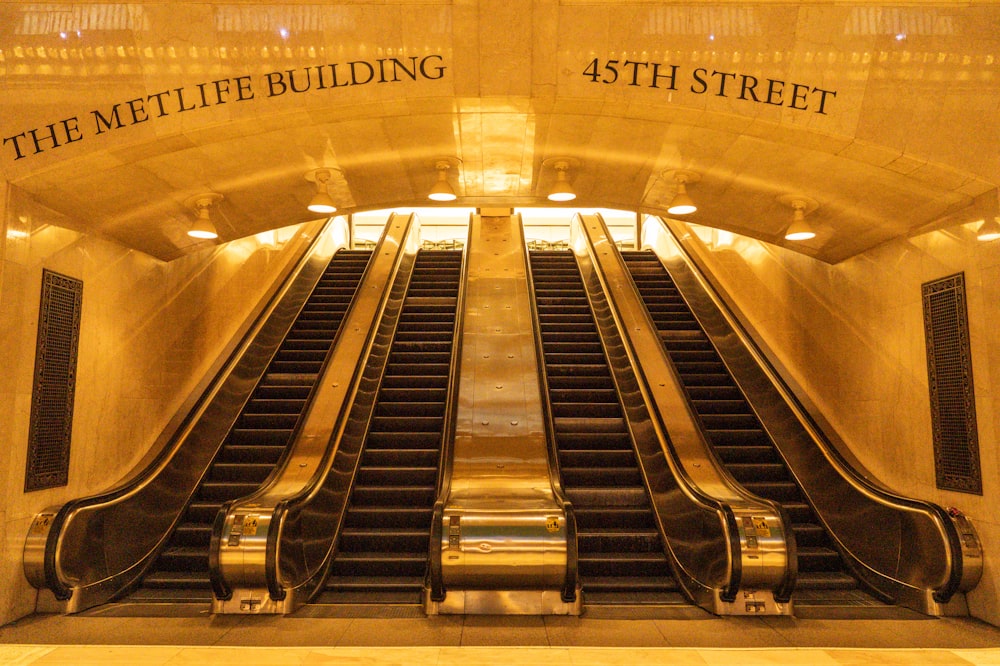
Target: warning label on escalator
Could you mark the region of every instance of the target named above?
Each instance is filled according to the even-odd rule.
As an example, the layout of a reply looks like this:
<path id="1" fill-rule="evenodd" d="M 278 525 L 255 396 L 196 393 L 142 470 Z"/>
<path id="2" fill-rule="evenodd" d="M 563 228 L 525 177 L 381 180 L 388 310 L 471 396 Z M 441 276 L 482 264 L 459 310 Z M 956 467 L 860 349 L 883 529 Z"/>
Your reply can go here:
<path id="1" fill-rule="evenodd" d="M 243 525 L 242 534 L 246 537 L 254 536 L 257 534 L 259 514 L 249 514 L 243 517 Z"/>

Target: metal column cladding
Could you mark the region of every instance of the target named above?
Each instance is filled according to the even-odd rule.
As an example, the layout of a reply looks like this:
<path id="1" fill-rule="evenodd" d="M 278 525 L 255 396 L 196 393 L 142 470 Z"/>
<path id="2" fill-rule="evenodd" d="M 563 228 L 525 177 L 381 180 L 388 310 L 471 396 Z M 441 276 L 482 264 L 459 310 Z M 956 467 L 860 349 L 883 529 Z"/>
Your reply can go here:
<path id="1" fill-rule="evenodd" d="M 551 483 L 526 272 L 526 257 L 519 216 L 472 216 L 468 250 L 468 273 L 451 491 L 444 508 L 442 536 L 442 575 L 447 595 L 431 612 L 454 613 L 574 613 L 559 597 L 566 573 L 567 537 L 565 514 Z"/>

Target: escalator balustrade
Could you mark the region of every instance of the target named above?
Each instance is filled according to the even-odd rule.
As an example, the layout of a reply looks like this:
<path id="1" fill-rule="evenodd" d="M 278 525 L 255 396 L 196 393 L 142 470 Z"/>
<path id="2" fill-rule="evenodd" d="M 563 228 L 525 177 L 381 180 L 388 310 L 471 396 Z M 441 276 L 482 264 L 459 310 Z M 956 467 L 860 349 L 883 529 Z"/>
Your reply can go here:
<path id="1" fill-rule="evenodd" d="M 795 596 L 797 603 L 865 603 L 873 601 L 860 591 L 857 579 L 849 573 L 842 559 L 768 435 L 719 355 L 674 284 L 667 270 L 652 251 L 622 252 L 622 256 L 640 295 L 656 326 L 664 346 L 678 374 L 715 454 L 732 476 L 750 492 L 782 504 L 790 517 L 798 551 L 798 574 Z"/>
<path id="2" fill-rule="evenodd" d="M 371 255 L 369 251 L 339 250 L 317 283 L 213 461 L 164 549 L 142 579 L 140 587 L 129 597 L 134 601 L 170 600 L 175 601 L 211 601 L 212 595 L 209 574 L 209 550 L 213 523 L 223 503 L 250 494 L 263 483 L 283 457 L 297 423 L 304 411 L 340 325 L 353 299 Z"/>
<path id="3" fill-rule="evenodd" d="M 362 603 L 419 604 L 427 570 L 430 532 L 444 428 L 462 257 L 461 251 L 421 250 L 417 256 L 365 441 L 326 587 L 316 603 Z"/>
<path id="4" fill-rule="evenodd" d="M 579 574 L 586 604 L 654 603 L 675 603 L 683 601 L 669 564 L 632 441 L 574 255 L 568 251 L 533 252 L 529 253 L 552 420 L 563 487 L 574 507 L 578 536 Z"/>

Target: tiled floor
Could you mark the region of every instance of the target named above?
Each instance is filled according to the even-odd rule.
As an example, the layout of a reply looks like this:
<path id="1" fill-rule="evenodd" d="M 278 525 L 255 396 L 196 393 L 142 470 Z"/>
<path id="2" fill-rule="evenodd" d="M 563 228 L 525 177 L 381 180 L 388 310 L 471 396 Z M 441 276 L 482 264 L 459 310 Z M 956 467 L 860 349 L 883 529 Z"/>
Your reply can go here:
<path id="1" fill-rule="evenodd" d="M 401 665 L 487 664 L 565 666 L 666 664 L 711 666 L 768 664 L 864 666 L 882 664 L 909 666 L 974 664 L 1000 666 L 1000 629 L 972 620 L 951 618 L 939 619 L 869 620 L 770 618 L 718 618 L 708 615 L 682 619 L 615 619 L 521 616 L 457 616 L 382 618 L 369 617 L 341 618 L 250 616 L 124 617 L 91 614 L 78 616 L 35 615 L 0 629 L 0 664 L 134 664 L 153 665 L 208 664 L 225 666 L 330 664 Z"/>

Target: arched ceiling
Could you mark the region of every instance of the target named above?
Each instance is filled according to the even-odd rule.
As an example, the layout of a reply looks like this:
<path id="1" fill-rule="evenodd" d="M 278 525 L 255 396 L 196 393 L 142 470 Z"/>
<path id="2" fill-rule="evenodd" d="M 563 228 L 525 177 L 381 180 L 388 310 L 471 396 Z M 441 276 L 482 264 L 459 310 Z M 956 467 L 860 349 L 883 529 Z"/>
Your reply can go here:
<path id="1" fill-rule="evenodd" d="M 677 187 L 669 173 L 681 169 L 700 174 L 688 190 L 700 208 L 689 220 L 795 248 L 826 262 L 838 262 L 894 238 L 996 214 L 1000 161 L 1000 6 L 990 3 L 692 2 L 688 3 L 507 0 L 325 3 L 282 2 L 73 4 L 0 3 L 0 116 L 2 177 L 65 225 L 107 237 L 167 261 L 204 246 L 185 235 L 194 215 L 188 199 L 209 190 L 224 196 L 213 213 L 223 241 L 316 217 L 304 208 L 315 189 L 303 176 L 317 166 L 335 169 L 329 191 L 342 212 L 425 204 L 439 157 L 455 160 L 449 174 L 462 206 L 541 206 L 554 179 L 551 158 L 569 157 L 576 207 L 606 207 L 663 214 Z M 792 215 L 787 196 L 805 196 L 818 206 L 806 216 L 819 232 L 815 239 L 796 244 L 782 239 Z"/>

